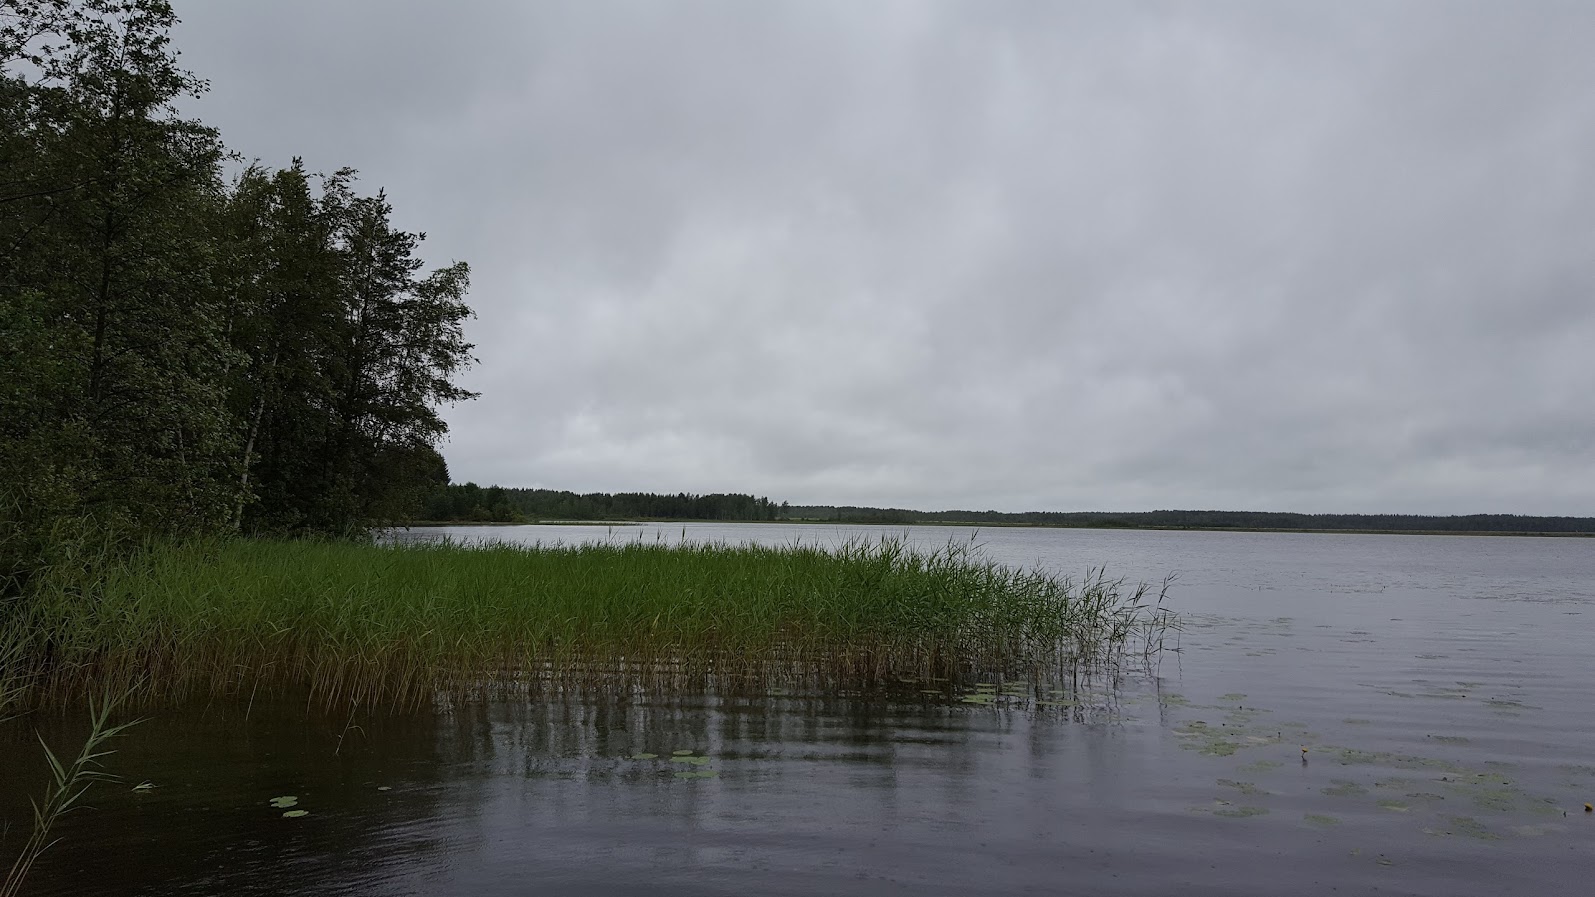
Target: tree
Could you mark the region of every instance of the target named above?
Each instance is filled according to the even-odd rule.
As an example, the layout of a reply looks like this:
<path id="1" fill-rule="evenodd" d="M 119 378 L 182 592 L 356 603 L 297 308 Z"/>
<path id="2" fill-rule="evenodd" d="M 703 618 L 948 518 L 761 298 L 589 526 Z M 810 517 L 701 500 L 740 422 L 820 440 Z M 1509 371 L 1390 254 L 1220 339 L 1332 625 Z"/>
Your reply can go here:
<path id="1" fill-rule="evenodd" d="M 447 430 L 435 406 L 474 396 L 453 384 L 452 377 L 472 361 L 463 335 L 468 268 L 460 262 L 421 277 L 415 252 L 422 236 L 393 230 L 386 196 L 360 197 L 353 191 L 354 171 L 345 169 L 322 179 L 319 197 L 312 191 L 312 179 L 297 160 L 291 168 L 270 175 L 258 168 L 247 169 L 234 188 L 225 220 L 233 257 L 227 271 L 232 346 L 244 360 L 231 379 L 231 408 L 239 423 L 239 483 L 245 490 L 233 515 L 236 525 L 253 532 L 340 531 L 411 517 L 435 484 L 448 478 L 435 444 Z"/>
<path id="2" fill-rule="evenodd" d="M 203 91 L 203 83 L 178 67 L 166 35 L 175 17 L 162 0 L 84 0 L 75 4 L 6 0 L 6 35 L 0 42 L 9 64 L 0 79 L 6 131 L 0 152 L 0 292 L 7 298 L 0 313 L 0 484 L 8 576 L 48 549 L 49 531 L 67 519 L 128 532 L 189 532 L 212 528 L 224 520 L 233 495 L 221 476 L 232 455 L 221 373 L 229 356 L 209 281 L 212 245 L 204 223 L 219 198 L 220 139 L 212 129 L 177 116 L 174 101 Z"/>
<path id="3" fill-rule="evenodd" d="M 176 19 L 166 0 L 0 0 L 0 592 L 15 594 L 29 574 L 66 555 L 76 539 L 106 536 L 124 539 L 216 532 L 343 532 L 409 516 L 448 473 L 436 446 L 446 429 L 436 405 L 473 397 L 453 380 L 473 360 L 463 336 L 469 268 L 458 262 L 423 276 L 415 251 L 424 235 L 396 231 L 385 195 L 358 196 L 351 168 L 317 177 L 298 162 L 281 172 L 250 166 L 229 188 L 220 175 L 226 151 L 216 131 L 178 114 L 176 101 L 203 92 L 205 83 L 178 66 L 167 36 Z"/>
<path id="4" fill-rule="evenodd" d="M 324 483 L 309 478 L 318 470 L 331 428 L 329 412 L 340 390 L 334 374 L 347 313 L 340 283 L 341 267 L 333 244 L 339 210 L 313 193 L 310 176 L 297 158 L 291 167 L 271 174 L 256 165 L 246 170 L 233 187 L 222 222 L 223 243 L 231 248 L 221 272 L 228 310 L 227 334 L 240 361 L 229 379 L 230 408 L 237 424 L 239 495 L 232 516 L 233 527 L 287 531 L 308 527 Z M 341 171 L 324 182 L 324 193 L 340 195 L 353 172 Z"/>
<path id="5" fill-rule="evenodd" d="M 421 263 L 413 254 L 424 236 L 394 230 L 389 221 L 392 209 L 383 193 L 356 199 L 348 203 L 339 237 L 348 320 L 339 370 L 342 380 L 332 441 L 325 455 L 329 496 L 357 519 L 393 520 L 412 503 L 398 498 L 414 487 L 410 478 L 397 475 L 401 468 L 425 461 L 447 428 L 436 410 L 437 404 L 475 398 L 475 394 L 456 386 L 451 378 L 473 361 L 463 335 L 463 321 L 472 313 L 463 300 L 469 285 L 469 267 L 461 261 L 416 279 Z"/>

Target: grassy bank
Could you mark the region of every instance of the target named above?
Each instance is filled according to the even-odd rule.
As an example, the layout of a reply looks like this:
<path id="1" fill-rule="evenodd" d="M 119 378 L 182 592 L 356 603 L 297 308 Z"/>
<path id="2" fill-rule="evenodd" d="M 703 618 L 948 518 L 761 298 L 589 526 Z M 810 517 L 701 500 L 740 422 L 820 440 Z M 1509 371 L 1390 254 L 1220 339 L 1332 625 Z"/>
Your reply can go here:
<path id="1" fill-rule="evenodd" d="M 420 703 L 440 689 L 609 683 L 643 686 L 809 677 L 819 683 L 857 685 L 895 678 L 1023 672 L 1062 665 L 1103 663 L 1156 642 L 1168 621 L 1159 593 L 1129 588 L 1098 573 L 1079 581 L 998 566 L 963 545 L 924 554 L 889 539 L 828 550 L 801 546 L 651 545 L 530 547 L 438 545 L 391 547 L 346 543 L 235 540 L 154 547 L 92 572 L 57 572 L 37 589 L 10 649 L 11 686 L 26 685 L 25 701 L 57 700 L 107 681 L 136 682 L 142 698 L 167 701 L 202 694 L 249 695 L 272 690 L 308 690 L 317 701 L 401 704 Z"/>

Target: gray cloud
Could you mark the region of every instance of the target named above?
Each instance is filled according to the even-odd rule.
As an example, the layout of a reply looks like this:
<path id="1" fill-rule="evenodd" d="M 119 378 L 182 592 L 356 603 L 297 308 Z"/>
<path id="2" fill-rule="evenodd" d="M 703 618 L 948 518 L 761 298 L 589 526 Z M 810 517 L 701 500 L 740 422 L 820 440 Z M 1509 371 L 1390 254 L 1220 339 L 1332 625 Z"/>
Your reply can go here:
<path id="1" fill-rule="evenodd" d="M 1579 3 L 714 3 L 187 2 L 176 42 L 214 90 L 193 109 L 242 151 L 279 165 L 300 154 L 314 167 L 359 166 L 368 187 L 388 187 L 402 224 L 429 232 L 428 257 L 473 263 L 480 400 L 453 408 L 447 456 L 457 479 L 584 490 L 751 491 L 786 500 L 1018 510 L 1208 507 L 1292 510 L 1595 514 L 1595 370 L 1586 347 L 1595 342 L 1595 53 L 1595 7 Z"/>

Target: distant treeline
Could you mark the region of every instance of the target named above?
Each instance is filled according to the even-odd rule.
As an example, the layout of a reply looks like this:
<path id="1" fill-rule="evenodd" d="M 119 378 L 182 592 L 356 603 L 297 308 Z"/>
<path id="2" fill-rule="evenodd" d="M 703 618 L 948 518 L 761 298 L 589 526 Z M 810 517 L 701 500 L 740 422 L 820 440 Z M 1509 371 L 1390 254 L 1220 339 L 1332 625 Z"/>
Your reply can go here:
<path id="1" fill-rule="evenodd" d="M 1146 512 L 1011 512 L 958 510 L 933 511 L 849 506 L 799 506 L 744 494 L 575 493 L 568 491 L 490 487 L 469 483 L 436 488 L 426 503 L 421 519 L 437 522 L 534 522 L 540 520 L 629 520 L 824 521 L 863 524 L 969 524 L 1103 528 L 1138 528 L 1430 532 L 1595 533 L 1595 518 L 1483 514 L 1459 516 L 1324 514 L 1196 510 L 1165 510 Z"/>
<path id="2" fill-rule="evenodd" d="M 576 493 L 565 491 L 478 486 L 474 483 L 448 485 L 434 491 L 425 504 L 421 519 L 432 521 L 517 522 L 544 520 L 576 520 L 589 521 L 651 519 L 762 521 L 780 519 L 783 509 L 766 498 L 737 494 Z"/>
<path id="3" fill-rule="evenodd" d="M 1163 528 L 1349 531 L 1595 533 L 1595 518 L 1482 514 L 1455 516 L 1376 514 L 1309 514 L 1270 512 L 1195 510 L 1164 510 L 1145 512 L 1019 512 L 952 510 L 929 512 L 901 509 L 840 506 L 788 506 L 784 519 L 897 524 L 934 523 L 978 523 L 983 524 L 1107 528 Z"/>

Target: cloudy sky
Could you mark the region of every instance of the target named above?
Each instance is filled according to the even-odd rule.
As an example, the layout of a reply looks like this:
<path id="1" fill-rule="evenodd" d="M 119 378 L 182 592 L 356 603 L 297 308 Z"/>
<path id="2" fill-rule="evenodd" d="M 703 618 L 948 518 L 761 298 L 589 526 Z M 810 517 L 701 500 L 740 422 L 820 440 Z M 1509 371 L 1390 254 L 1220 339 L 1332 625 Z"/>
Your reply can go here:
<path id="1" fill-rule="evenodd" d="M 429 263 L 470 262 L 478 364 L 465 380 L 482 398 L 450 409 L 446 455 L 456 480 L 592 491 L 747 491 L 793 502 L 1016 510 L 1203 508 L 1351 512 L 1595 514 L 1595 10 L 1590 2 L 860 2 L 502 2 L 178 0 L 177 47 L 213 90 L 192 108 L 240 152 L 280 166 L 299 154 L 313 168 L 359 167 L 366 188 L 386 187 L 403 227 L 426 231 Z"/>

